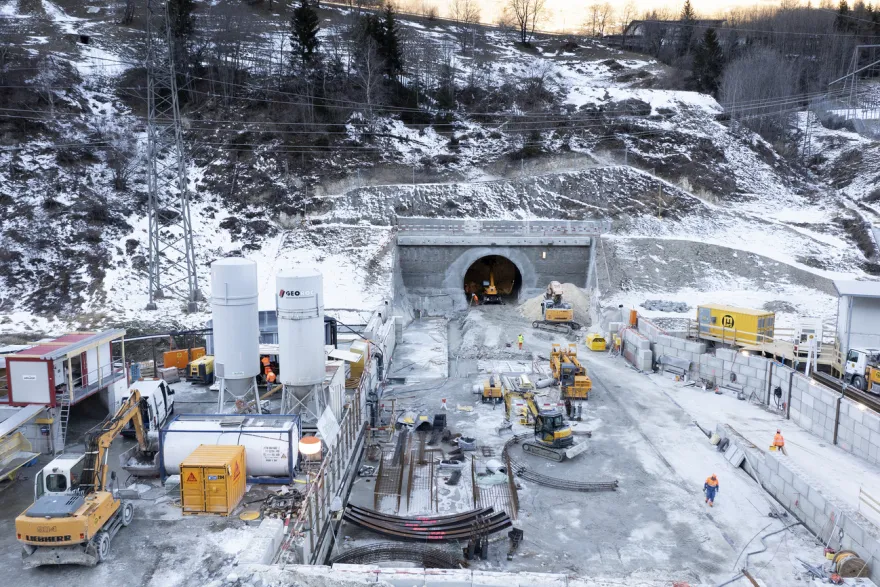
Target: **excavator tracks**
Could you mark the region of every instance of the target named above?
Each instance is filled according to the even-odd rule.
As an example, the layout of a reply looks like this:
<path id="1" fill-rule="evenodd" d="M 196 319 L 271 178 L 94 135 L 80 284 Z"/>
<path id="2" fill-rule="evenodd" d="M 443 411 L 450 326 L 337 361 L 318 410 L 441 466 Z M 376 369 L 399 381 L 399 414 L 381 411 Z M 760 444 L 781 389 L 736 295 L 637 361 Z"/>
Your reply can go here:
<path id="1" fill-rule="evenodd" d="M 532 326 L 536 329 L 557 333 L 565 335 L 569 335 L 576 330 L 579 330 L 582 326 L 578 323 L 556 323 L 545 321 L 533 321 Z"/>
<path id="2" fill-rule="evenodd" d="M 565 456 L 563 452 L 532 442 L 525 442 L 522 446 L 524 452 L 537 456 L 558 462 L 562 462 L 564 460 Z"/>

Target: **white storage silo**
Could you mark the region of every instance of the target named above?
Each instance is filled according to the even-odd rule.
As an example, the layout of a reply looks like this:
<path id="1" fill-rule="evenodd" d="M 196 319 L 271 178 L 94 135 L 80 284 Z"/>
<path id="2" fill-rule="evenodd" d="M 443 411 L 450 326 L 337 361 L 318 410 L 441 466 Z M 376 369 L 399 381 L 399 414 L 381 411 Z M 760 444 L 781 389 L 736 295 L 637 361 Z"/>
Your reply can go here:
<path id="1" fill-rule="evenodd" d="M 260 369 L 257 266 L 254 261 L 237 257 L 218 260 L 211 264 L 212 323 L 215 364 L 215 375 L 220 381 L 221 390 L 220 405 L 222 411 L 223 392 L 228 391 L 235 397 L 242 397 L 253 387 L 256 395 L 256 378 Z"/>
<path id="2" fill-rule="evenodd" d="M 322 274 L 314 269 L 298 268 L 280 271 L 276 279 L 276 306 L 278 321 L 279 359 L 280 378 L 284 388 L 283 410 L 288 408 L 295 413 L 299 412 L 299 405 L 289 402 L 290 396 L 303 403 L 316 386 L 324 384 L 326 358 L 325 353 L 324 312 Z"/>

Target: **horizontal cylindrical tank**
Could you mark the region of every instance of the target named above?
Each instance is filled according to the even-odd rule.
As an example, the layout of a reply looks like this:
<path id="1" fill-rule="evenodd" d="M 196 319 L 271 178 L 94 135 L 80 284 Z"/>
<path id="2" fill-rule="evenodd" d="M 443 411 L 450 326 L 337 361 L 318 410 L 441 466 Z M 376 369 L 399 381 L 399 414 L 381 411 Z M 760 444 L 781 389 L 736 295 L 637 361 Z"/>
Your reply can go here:
<path id="1" fill-rule="evenodd" d="M 322 383 L 325 376 L 325 364 L 324 307 L 322 285 L 322 274 L 315 269 L 298 268 L 280 271 L 276 280 L 276 306 L 278 318 L 279 362 L 282 384 L 294 386 L 310 386 Z"/>
<path id="2" fill-rule="evenodd" d="M 259 374 L 260 364 L 259 341 L 257 264 L 253 261 L 241 258 L 225 258 L 211 264 L 212 324 L 216 376 L 225 380 L 228 388 L 243 387 L 245 392 L 250 385 L 250 380 Z"/>
<path id="3" fill-rule="evenodd" d="M 211 414 L 200 416 L 189 416 L 177 418 L 161 431 L 160 440 L 161 462 L 165 476 L 180 473 L 180 465 L 199 445 L 239 445 L 245 447 L 247 477 L 291 477 L 298 460 L 298 445 L 300 434 L 298 421 L 289 416 L 257 416 L 239 417 Z"/>

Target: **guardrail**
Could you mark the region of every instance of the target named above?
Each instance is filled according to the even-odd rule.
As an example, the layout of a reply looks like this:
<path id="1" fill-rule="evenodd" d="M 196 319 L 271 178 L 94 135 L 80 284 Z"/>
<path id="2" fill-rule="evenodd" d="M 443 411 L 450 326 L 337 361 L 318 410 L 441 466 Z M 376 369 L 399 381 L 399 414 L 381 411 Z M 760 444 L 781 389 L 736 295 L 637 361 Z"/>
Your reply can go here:
<path id="1" fill-rule="evenodd" d="M 611 230 L 611 222 L 606 220 L 584 221 L 530 220 L 522 221 L 408 217 L 397 217 L 397 227 L 399 235 L 444 236 L 487 235 L 521 237 L 558 237 L 569 236 L 573 237 L 598 236 Z"/>

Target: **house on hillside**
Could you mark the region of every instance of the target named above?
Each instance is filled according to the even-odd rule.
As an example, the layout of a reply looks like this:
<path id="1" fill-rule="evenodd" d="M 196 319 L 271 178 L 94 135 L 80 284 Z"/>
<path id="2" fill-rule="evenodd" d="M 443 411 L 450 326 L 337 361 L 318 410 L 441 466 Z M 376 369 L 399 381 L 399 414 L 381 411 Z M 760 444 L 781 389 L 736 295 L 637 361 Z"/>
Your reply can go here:
<path id="1" fill-rule="evenodd" d="M 632 20 L 620 35 L 606 36 L 603 40 L 608 43 L 623 49 L 658 54 L 663 47 L 672 47 L 679 43 L 685 36 L 690 35 L 695 38 L 701 36 L 708 28 L 719 29 L 727 22 L 723 19 L 699 19 L 686 26 L 681 20 Z"/>

